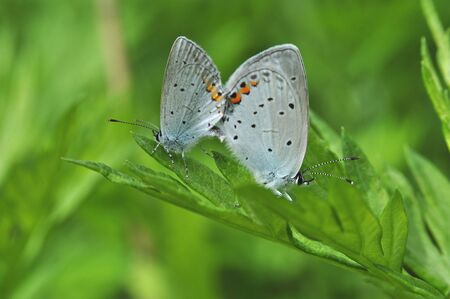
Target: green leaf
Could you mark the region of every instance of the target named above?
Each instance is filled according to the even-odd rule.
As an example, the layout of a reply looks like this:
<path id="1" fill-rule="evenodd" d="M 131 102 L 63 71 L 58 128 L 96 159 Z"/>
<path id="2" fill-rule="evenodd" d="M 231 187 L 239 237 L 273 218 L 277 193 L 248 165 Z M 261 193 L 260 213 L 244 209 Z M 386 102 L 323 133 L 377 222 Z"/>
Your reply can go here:
<path id="1" fill-rule="evenodd" d="M 408 224 L 409 230 L 406 251 L 404 261 L 408 270 L 435 287 L 445 294 L 449 294 L 450 278 L 450 260 L 447 256 L 443 256 L 431 240 L 422 215 L 423 210 L 420 205 L 412 187 L 402 173 L 391 169 L 387 171 L 387 175 L 392 185 L 399 189 L 403 195 L 408 219 Z"/>
<path id="2" fill-rule="evenodd" d="M 330 187 L 327 200 L 323 198 L 318 186 L 300 187 L 293 188 L 293 193 L 298 200 L 291 202 L 275 197 L 268 190 L 253 186 L 243 186 L 238 190 L 250 200 L 262 204 L 282 217 L 290 224 L 289 231 L 293 244 L 300 250 L 357 271 L 361 270 L 359 264 L 369 271 L 362 272 L 380 281 L 388 281 L 398 288 L 403 288 L 405 291 L 429 298 L 434 297 L 440 293 L 425 282 L 410 277 L 398 271 L 398 265 L 401 260 L 401 248 L 406 236 L 404 231 L 399 231 L 399 226 L 403 224 L 404 216 L 400 215 L 400 223 L 394 223 L 395 217 L 391 220 L 391 225 L 381 226 L 377 219 L 368 207 L 366 202 L 357 189 L 344 183 L 337 182 Z M 385 223 L 389 214 L 393 215 L 402 212 L 401 200 L 398 193 L 387 206 L 387 210 L 383 213 Z M 400 240 L 392 241 L 396 244 L 388 254 L 384 254 L 382 248 L 382 234 L 391 234 L 394 238 L 398 236 Z M 395 263 L 396 271 L 388 269 Z M 387 239 L 383 243 L 387 245 Z"/>
<path id="3" fill-rule="evenodd" d="M 306 155 L 302 165 L 301 169 L 304 173 L 306 179 L 314 178 L 314 183 L 320 187 L 324 193 L 328 188 L 329 184 L 336 180 L 335 178 L 331 178 L 323 175 L 319 175 L 308 172 L 310 171 L 305 171 L 310 167 L 314 166 L 323 162 L 334 160 L 338 158 L 329 148 L 328 142 L 320 137 L 313 127 L 310 126 L 308 136 L 308 143 Z M 340 176 L 344 176 L 344 168 L 342 163 L 334 163 L 310 170 L 313 171 L 328 173 L 332 175 Z"/>
<path id="4" fill-rule="evenodd" d="M 421 64 L 422 68 L 422 77 L 429 96 L 434 107 L 439 117 L 441 122 L 444 135 L 447 145 L 450 151 L 450 100 L 448 94 L 448 90 L 444 89 L 441 84 L 439 77 L 432 63 L 426 42 L 427 41 L 423 38 L 421 42 L 421 52 L 422 60 Z"/>
<path id="5" fill-rule="evenodd" d="M 448 32 L 445 32 L 438 15 L 432 0 L 422 0 L 422 9 L 424 13 L 425 17 L 434 39 L 437 46 L 438 51 L 437 58 L 440 69 L 443 75 L 445 82 L 450 89 L 450 40 Z"/>
<path id="6" fill-rule="evenodd" d="M 431 232 L 435 238 L 441 252 L 450 258 L 450 232 L 449 228 L 450 210 L 450 183 L 446 177 L 431 163 L 416 153 L 409 149 L 406 152 L 407 162 L 423 195 L 423 198 L 426 204 L 424 213 L 426 221 L 430 228 Z"/>
<path id="7" fill-rule="evenodd" d="M 212 154 L 215 161 L 216 165 L 222 174 L 233 187 L 237 187 L 243 185 L 251 183 L 255 183 L 253 177 L 249 171 L 241 164 L 235 159 L 224 155 L 221 153 L 213 150 Z"/>
<path id="8" fill-rule="evenodd" d="M 138 145 L 154 158 L 162 165 L 174 172 L 184 183 L 188 185 L 194 190 L 212 202 L 215 206 L 226 208 L 233 208 L 238 209 L 239 205 L 237 198 L 234 191 L 225 179 L 202 164 L 194 160 L 187 157 L 186 160 L 186 164 L 189 171 L 189 177 L 186 176 L 186 170 L 180 154 L 172 153 L 173 163 L 165 150 L 160 145 L 156 151 L 157 142 L 141 135 L 133 134 L 133 136 Z"/>
<path id="9" fill-rule="evenodd" d="M 264 206 L 261 206 L 260 204 L 241 196 L 240 201 L 243 208 L 252 219 L 263 226 L 266 227 L 272 239 L 284 243 L 289 243 L 289 238 L 286 231 L 287 224 L 285 220 L 273 213 Z M 218 168 L 224 176 L 234 188 L 238 188 L 240 186 L 252 184 L 256 184 L 252 176 L 247 169 L 234 158 L 229 157 L 215 151 L 212 152 L 212 153 Z"/>
<path id="10" fill-rule="evenodd" d="M 62 158 L 62 160 L 78 165 L 82 166 L 97 172 L 103 175 L 107 179 L 112 182 L 124 185 L 128 185 L 134 187 L 138 189 L 149 189 L 149 191 L 160 192 L 155 188 L 146 184 L 141 180 L 135 177 L 130 176 L 124 173 L 111 168 L 105 164 L 97 162 L 89 161 L 85 161 L 68 158 Z"/>
<path id="11" fill-rule="evenodd" d="M 342 136 L 343 152 L 344 156 L 356 156 L 360 158 L 358 161 L 353 161 L 353 163 L 346 163 L 347 175 L 355 182 L 355 186 L 363 195 L 371 210 L 378 216 L 380 214 L 387 204 L 389 199 L 387 192 L 384 188 L 377 174 L 370 163 L 367 157 L 351 138 L 342 129 Z"/>
<path id="12" fill-rule="evenodd" d="M 320 137 L 328 143 L 328 147 L 335 155 L 340 156 L 342 155 L 342 150 L 341 139 L 339 135 L 323 120 L 315 113 L 312 111 L 310 111 L 310 115 L 311 125 L 313 129 L 317 132 Z"/>
<path id="13" fill-rule="evenodd" d="M 428 284 L 419 279 L 417 279 L 408 275 L 403 274 L 403 275 L 399 273 L 381 265 L 376 265 L 377 269 L 379 270 L 389 278 L 391 283 L 409 291 L 410 293 L 414 294 L 419 295 L 425 298 L 444 298 L 442 294 L 437 290 Z"/>
<path id="14" fill-rule="evenodd" d="M 322 243 L 318 241 L 311 240 L 302 234 L 293 227 L 288 225 L 288 234 L 290 238 L 293 245 L 297 248 L 304 252 L 315 256 L 329 261 L 339 266 L 357 271 L 364 271 L 364 268 L 345 255 Z"/>
<path id="15" fill-rule="evenodd" d="M 296 187 L 304 192 L 294 192 L 302 200 L 291 203 L 283 198 L 275 196 L 272 192 L 259 186 L 253 185 L 248 185 L 239 187 L 239 194 L 242 194 L 254 207 L 259 206 L 273 212 L 291 224 L 286 227 L 289 238 L 293 246 L 300 250 L 331 262 L 353 270 L 360 270 L 364 269 L 355 262 L 340 252 L 326 245 L 321 242 L 317 241 L 318 237 L 315 232 L 310 230 L 311 227 L 319 227 L 330 221 L 332 222 L 328 226 L 335 234 L 339 229 L 332 214 L 328 209 L 322 198 L 318 197 L 322 192 L 318 186 L 304 187 Z M 298 228 L 299 223 L 302 223 L 302 228 Z M 329 217 L 325 217 L 327 212 Z M 311 236 L 314 240 L 307 237 Z M 317 217 L 318 213 L 321 216 Z"/>
<path id="16" fill-rule="evenodd" d="M 381 215 L 380 221 L 383 233 L 381 242 L 385 258 L 387 259 L 387 264 L 390 269 L 400 272 L 401 270 L 403 259 L 405 253 L 408 231 L 408 221 L 400 193 L 396 192 L 391 198 L 383 211 Z"/>
<path id="17" fill-rule="evenodd" d="M 133 169 L 133 172 L 137 173 L 141 177 L 135 177 L 113 169 L 102 163 L 63 158 L 65 161 L 88 168 L 99 173 L 112 182 L 133 187 L 145 193 L 154 197 L 171 203 L 233 227 L 243 231 L 257 235 L 267 239 L 273 239 L 262 225 L 256 223 L 252 220 L 238 211 L 235 207 L 227 210 L 213 205 L 209 202 L 205 202 L 202 198 L 194 194 L 165 175 L 158 177 L 156 172 L 144 167 L 132 163 L 128 163 L 129 167 Z"/>
<path id="18" fill-rule="evenodd" d="M 328 194 L 328 200 L 323 198 L 318 186 L 300 187 L 292 188 L 294 197 L 298 199 L 291 203 L 271 195 L 265 189 L 248 188 L 240 190 L 250 199 L 260 202 L 285 219 L 306 237 L 315 239 L 346 255 L 355 261 L 369 268 L 372 263 L 384 263 L 381 245 L 381 226 L 355 188 L 341 182 L 334 182 Z"/>

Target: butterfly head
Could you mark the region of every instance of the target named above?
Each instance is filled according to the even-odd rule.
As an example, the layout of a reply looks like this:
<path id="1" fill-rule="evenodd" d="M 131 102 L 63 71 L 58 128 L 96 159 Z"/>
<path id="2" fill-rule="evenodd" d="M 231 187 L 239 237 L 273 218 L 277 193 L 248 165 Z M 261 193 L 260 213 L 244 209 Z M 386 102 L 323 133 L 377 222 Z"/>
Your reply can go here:
<path id="1" fill-rule="evenodd" d="M 309 179 L 305 179 L 305 178 L 302 172 L 300 171 L 299 171 L 294 178 L 294 180 L 295 184 L 300 185 L 308 185 L 315 179 L 313 178 Z"/>
<path id="2" fill-rule="evenodd" d="M 158 131 L 154 130 L 153 129 L 153 133 L 156 141 L 159 143 L 161 142 L 161 139 L 162 135 L 161 130 Z"/>

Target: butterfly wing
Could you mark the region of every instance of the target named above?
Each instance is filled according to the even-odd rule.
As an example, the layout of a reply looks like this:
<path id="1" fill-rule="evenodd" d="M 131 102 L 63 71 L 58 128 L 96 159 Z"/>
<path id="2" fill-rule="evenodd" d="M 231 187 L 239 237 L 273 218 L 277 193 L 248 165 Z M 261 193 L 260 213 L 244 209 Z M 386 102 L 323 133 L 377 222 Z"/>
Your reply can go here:
<path id="1" fill-rule="evenodd" d="M 306 151 L 308 126 L 308 101 L 307 82 L 303 64 L 298 48 L 293 45 L 287 44 L 270 48 L 244 62 L 234 73 L 226 84 L 227 96 L 227 105 L 223 122 L 220 126 L 228 145 L 242 163 L 252 171 L 259 182 L 273 188 L 283 185 L 289 179 L 295 176 L 300 168 Z"/>
<path id="2" fill-rule="evenodd" d="M 170 52 L 166 69 L 161 102 L 161 121 L 162 143 L 171 149 L 181 151 L 196 142 L 200 138 L 208 134 L 210 129 L 219 121 L 223 114 L 223 97 L 219 72 L 206 52 L 192 41 L 184 37 L 178 37 L 175 41 Z"/>

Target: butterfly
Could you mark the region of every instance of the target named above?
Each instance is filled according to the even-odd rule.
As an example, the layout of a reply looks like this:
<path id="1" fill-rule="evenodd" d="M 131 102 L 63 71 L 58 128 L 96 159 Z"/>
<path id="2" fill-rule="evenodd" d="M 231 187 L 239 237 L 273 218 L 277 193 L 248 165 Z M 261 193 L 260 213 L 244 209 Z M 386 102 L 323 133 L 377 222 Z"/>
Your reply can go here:
<path id="1" fill-rule="evenodd" d="M 120 122 L 152 128 L 157 145 L 154 151 L 161 145 L 174 163 L 172 153 L 181 153 L 185 166 L 187 176 L 187 170 L 185 158 L 185 153 L 203 137 L 214 135 L 214 127 L 223 116 L 224 105 L 224 94 L 219 71 L 205 51 L 194 42 L 185 37 L 181 36 L 175 40 L 170 51 L 165 72 L 160 108 L 160 129 L 150 124 L 140 121 L 133 123 L 110 119 L 114 122 Z"/>

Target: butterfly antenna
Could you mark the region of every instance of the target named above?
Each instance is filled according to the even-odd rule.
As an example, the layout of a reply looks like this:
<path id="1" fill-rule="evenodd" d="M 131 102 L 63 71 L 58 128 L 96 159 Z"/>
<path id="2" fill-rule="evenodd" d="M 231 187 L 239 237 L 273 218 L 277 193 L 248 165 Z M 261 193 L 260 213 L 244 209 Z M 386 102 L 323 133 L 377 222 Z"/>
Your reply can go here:
<path id="1" fill-rule="evenodd" d="M 155 128 L 145 123 L 139 121 L 133 122 L 124 121 L 115 119 L 109 119 L 109 122 L 112 122 L 125 124 L 135 126 L 142 127 L 147 129 L 154 130 Z"/>
<path id="2" fill-rule="evenodd" d="M 160 129 L 157 126 L 147 121 L 141 120 L 136 120 L 136 123 L 144 125 L 147 127 L 149 127 L 153 129 L 154 130 L 158 131 Z"/>
<path id="3" fill-rule="evenodd" d="M 327 165 L 337 163 L 346 161 L 350 161 L 359 160 L 359 157 L 353 156 L 349 156 L 351 157 L 345 157 L 337 159 L 335 159 L 319 163 L 311 166 L 303 170 L 302 173 L 308 172 L 309 171 L 313 169 L 319 168 Z"/>
<path id="4" fill-rule="evenodd" d="M 331 174 L 330 173 L 320 172 L 309 172 L 309 175 L 314 176 L 316 175 L 329 177 L 341 180 L 346 182 L 352 185 L 355 183 L 354 181 L 348 178 Z"/>

